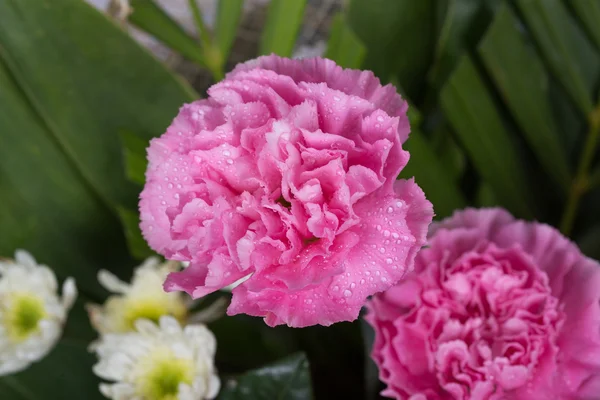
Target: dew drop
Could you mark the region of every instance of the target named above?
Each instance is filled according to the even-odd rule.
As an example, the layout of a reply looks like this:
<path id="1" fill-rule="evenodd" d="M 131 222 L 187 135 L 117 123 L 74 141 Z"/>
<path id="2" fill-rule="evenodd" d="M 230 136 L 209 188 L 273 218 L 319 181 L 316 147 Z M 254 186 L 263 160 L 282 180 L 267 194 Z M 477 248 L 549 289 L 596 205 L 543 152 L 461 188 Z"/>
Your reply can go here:
<path id="1" fill-rule="evenodd" d="M 390 235 L 390 231 L 388 230 L 384 230 L 383 232 L 383 236 L 385 237 L 389 237 Z"/>
<path id="2" fill-rule="evenodd" d="M 387 212 L 389 213 L 393 213 L 394 210 L 393 207 L 392 208 L 391 206 L 387 208 Z"/>
<path id="3" fill-rule="evenodd" d="M 167 185 L 169 189 L 172 189 L 173 188 L 173 184 L 171 183 L 170 183 Z"/>
<path id="4" fill-rule="evenodd" d="M 350 288 L 353 289 L 355 288 L 356 284 L 355 283 L 351 283 Z"/>
<path id="5" fill-rule="evenodd" d="M 381 231 L 382 227 L 381 225 L 377 225 L 376 227 L 377 231 Z"/>
<path id="6" fill-rule="evenodd" d="M 389 265 L 393 263 L 393 260 L 391 258 L 387 258 L 386 261 L 387 264 Z"/>
<path id="7" fill-rule="evenodd" d="M 382 254 L 386 252 L 386 249 L 383 247 L 382 246 L 379 250 L 381 254 L 382 252 Z"/>
<path id="8" fill-rule="evenodd" d="M 231 155 L 231 152 L 227 150 L 225 150 L 222 152 L 223 156 L 228 157 Z"/>
<path id="9" fill-rule="evenodd" d="M 381 122 L 385 121 L 384 120 L 383 116 L 379 115 L 378 117 L 377 115 L 377 121 Z"/>
<path id="10" fill-rule="evenodd" d="M 234 163 L 232 159 L 227 159 L 227 164 L 232 165 Z"/>
<path id="11" fill-rule="evenodd" d="M 350 290 L 346 289 L 343 293 L 344 297 L 349 297 L 353 294 L 352 293 Z"/>
<path id="12" fill-rule="evenodd" d="M 333 287 L 333 291 L 338 291 L 339 289 L 339 285 L 338 287 L 337 285 Z"/>

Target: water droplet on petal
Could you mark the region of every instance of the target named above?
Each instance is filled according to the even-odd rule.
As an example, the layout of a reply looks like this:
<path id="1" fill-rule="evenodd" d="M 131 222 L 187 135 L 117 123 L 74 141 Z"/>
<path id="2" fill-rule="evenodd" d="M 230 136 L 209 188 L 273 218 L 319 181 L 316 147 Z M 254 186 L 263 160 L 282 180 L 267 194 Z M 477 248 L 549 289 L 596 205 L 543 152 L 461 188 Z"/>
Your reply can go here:
<path id="1" fill-rule="evenodd" d="M 346 289 L 343 293 L 344 297 L 349 297 L 353 294 L 352 293 L 350 290 Z"/>

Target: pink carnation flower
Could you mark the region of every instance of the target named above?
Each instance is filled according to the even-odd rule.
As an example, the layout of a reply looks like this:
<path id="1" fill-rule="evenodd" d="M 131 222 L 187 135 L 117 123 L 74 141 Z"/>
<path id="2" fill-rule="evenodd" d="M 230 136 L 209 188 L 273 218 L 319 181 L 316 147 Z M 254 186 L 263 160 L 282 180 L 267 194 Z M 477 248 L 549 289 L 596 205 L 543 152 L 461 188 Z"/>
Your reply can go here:
<path id="1" fill-rule="evenodd" d="M 433 228 L 428 247 L 420 252 L 415 261 L 415 271 L 395 287 L 374 297 L 369 303 L 367 319 L 375 329 L 376 336 L 372 355 L 380 370 L 380 378 L 388 385 L 383 394 L 392 398 L 416 400 L 469 399 L 473 400 L 494 399 L 535 400 L 566 399 L 600 399 L 600 264 L 582 255 L 576 246 L 552 227 L 546 225 L 515 220 L 505 211 L 498 209 L 475 210 L 471 209 L 457 213 Z"/>
<path id="2" fill-rule="evenodd" d="M 370 71 L 344 70 L 331 61 L 319 58 L 296 60 L 267 56 L 239 65 L 225 80 L 208 89 L 209 98 L 184 106 L 164 135 L 152 141 L 148 151 L 149 165 L 140 204 L 143 233 L 152 248 L 167 258 L 190 262 L 190 266 L 182 272 L 171 274 L 165 283 L 166 291 L 182 290 L 197 298 L 227 286 L 243 278 L 248 279 L 234 289 L 229 315 L 242 313 L 265 317 L 266 323 L 272 326 L 284 323 L 297 327 L 356 319 L 368 295 L 387 289 L 401 279 L 426 239 L 426 231 L 432 217 L 432 207 L 413 180 L 395 180 L 410 157 L 400 144 L 408 138 L 407 104 L 390 85 L 383 87 Z"/>

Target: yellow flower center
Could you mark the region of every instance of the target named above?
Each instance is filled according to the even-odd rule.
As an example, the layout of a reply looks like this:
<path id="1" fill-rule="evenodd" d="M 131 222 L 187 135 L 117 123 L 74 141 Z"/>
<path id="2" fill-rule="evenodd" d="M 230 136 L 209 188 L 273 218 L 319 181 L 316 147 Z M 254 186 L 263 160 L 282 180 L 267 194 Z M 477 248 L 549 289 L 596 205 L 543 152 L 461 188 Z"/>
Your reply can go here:
<path id="1" fill-rule="evenodd" d="M 8 306 L 5 312 L 5 324 L 8 336 L 13 342 L 21 342 L 28 338 L 30 335 L 39 331 L 39 322 L 48 315 L 47 314 L 42 298 L 31 293 L 15 293 L 7 304 Z"/>
<path id="2" fill-rule="evenodd" d="M 165 302 L 163 298 L 133 298 L 126 302 L 123 312 L 123 325 L 126 331 L 134 330 L 134 324 L 136 320 L 144 318 L 157 323 L 161 316 L 169 314 L 181 321 L 185 318 L 186 310 L 184 306 L 169 307 L 169 304 Z"/>
<path id="3" fill-rule="evenodd" d="M 194 366 L 191 359 L 179 358 L 174 355 L 169 349 L 163 348 L 156 350 L 149 356 L 141 360 L 143 370 L 138 382 L 138 389 L 143 399 L 150 400 L 177 400 L 180 383 L 191 385 L 194 377 Z"/>

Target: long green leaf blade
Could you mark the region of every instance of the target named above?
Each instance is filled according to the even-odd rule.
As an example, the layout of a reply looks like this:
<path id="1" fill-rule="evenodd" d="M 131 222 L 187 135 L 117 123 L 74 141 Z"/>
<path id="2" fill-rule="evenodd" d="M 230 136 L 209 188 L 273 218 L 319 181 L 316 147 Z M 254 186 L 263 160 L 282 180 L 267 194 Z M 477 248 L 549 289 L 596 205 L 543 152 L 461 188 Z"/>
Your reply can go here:
<path id="1" fill-rule="evenodd" d="M 578 106 L 582 113 L 587 116 L 593 108 L 592 93 L 600 72 L 600 58 L 594 50 L 584 34 L 575 24 L 561 0 L 515 0 L 544 56 L 556 77 L 562 84 Z"/>
<path id="2" fill-rule="evenodd" d="M 441 102 L 447 116 L 466 149 L 475 166 L 484 179 L 491 185 L 503 205 L 520 217 L 531 217 L 535 214 L 523 168 L 515 147 L 503 125 L 501 118 L 476 68 L 468 57 L 464 56 L 451 77 L 441 92 Z"/>
<path id="3" fill-rule="evenodd" d="M 131 0 L 131 4 L 133 11 L 127 20 L 137 27 L 153 36 L 171 48 L 190 60 L 204 66 L 206 63 L 199 43 L 189 36 L 177 22 L 172 19 L 169 15 L 152 0 Z"/>
<path id="4" fill-rule="evenodd" d="M 224 61 L 228 58 L 230 51 L 235 39 L 243 9 L 243 0 L 220 0 L 218 6 L 215 31 L 215 40 Z"/>
<path id="5" fill-rule="evenodd" d="M 98 268 L 106 268 L 114 271 L 128 261 L 123 234 L 115 217 L 91 190 L 51 136 L 43 122 L 35 112 L 4 66 L 0 63 L 0 148 L 0 192 L 2 197 L 0 210 L 0 257 L 12 257 L 16 248 L 22 248 L 31 252 L 38 261 L 52 267 L 61 279 L 71 276 L 75 277 L 80 291 L 99 298 L 103 293 L 98 286 L 95 276 Z"/>
<path id="6" fill-rule="evenodd" d="M 600 3 L 596 0 L 571 0 L 570 3 L 579 18 L 583 23 L 589 34 L 596 46 L 596 48 L 600 50 Z"/>
<path id="7" fill-rule="evenodd" d="M 347 24 L 342 13 L 337 13 L 333 19 L 331 26 L 330 36 L 327 45 L 325 57 L 331 59 L 341 66 L 347 68 L 352 68 L 356 69 L 360 68 L 366 53 L 366 48 Z"/>
<path id="8" fill-rule="evenodd" d="M 571 174 L 568 166 L 567 155 L 559 139 L 559 130 L 555 123 L 548 92 L 548 75 L 541 61 L 533 51 L 527 47 L 518 27 L 518 22 L 507 6 L 503 5 L 498 12 L 494 21 L 479 46 L 479 52 L 498 89 L 522 130 L 526 138 L 545 170 L 562 190 L 563 194 L 569 189 Z"/>
<path id="9" fill-rule="evenodd" d="M 435 11 L 435 0 L 351 0 L 348 5 L 347 20 L 353 31 L 367 48 L 364 67 L 373 71 L 383 82 L 389 82 L 394 76 L 410 98 L 416 101 L 422 95 L 427 72 L 433 56 Z"/>
<path id="10" fill-rule="evenodd" d="M 267 54 L 274 53 L 278 55 L 287 57 L 291 56 L 303 18 L 306 0 L 272 0 L 269 5 L 267 17 L 264 29 L 262 35 L 259 50 L 260 54 Z"/>
<path id="11" fill-rule="evenodd" d="M 38 115 L 42 118 L 49 131 L 88 182 L 111 207 L 116 204 L 133 205 L 137 202 L 137 190 L 124 176 L 121 146 L 118 133 L 123 128 L 146 133 L 148 138 L 161 134 L 181 104 L 191 99 L 192 90 L 174 78 L 166 69 L 138 45 L 123 31 L 107 21 L 105 17 L 86 3 L 76 0 L 7 0 L 0 2 L 0 55 Z"/>

